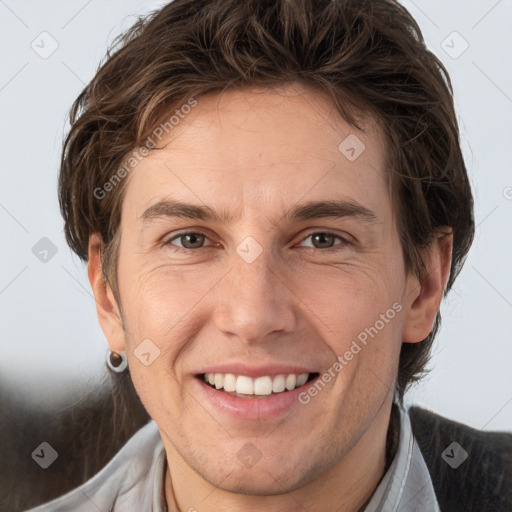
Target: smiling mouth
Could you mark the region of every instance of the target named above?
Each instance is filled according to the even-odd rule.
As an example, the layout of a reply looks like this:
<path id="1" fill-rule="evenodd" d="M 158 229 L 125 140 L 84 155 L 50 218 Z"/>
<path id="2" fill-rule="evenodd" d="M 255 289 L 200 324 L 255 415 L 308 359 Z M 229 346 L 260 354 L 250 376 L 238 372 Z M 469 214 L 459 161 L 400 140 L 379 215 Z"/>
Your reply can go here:
<path id="1" fill-rule="evenodd" d="M 205 382 L 208 386 L 220 392 L 233 396 L 252 399 L 257 398 L 266 398 L 294 390 L 305 385 L 318 377 L 320 373 L 286 374 L 281 374 L 273 376 L 264 376 L 253 378 L 244 375 L 240 375 L 219 373 L 205 373 L 198 375 L 198 378 Z"/>

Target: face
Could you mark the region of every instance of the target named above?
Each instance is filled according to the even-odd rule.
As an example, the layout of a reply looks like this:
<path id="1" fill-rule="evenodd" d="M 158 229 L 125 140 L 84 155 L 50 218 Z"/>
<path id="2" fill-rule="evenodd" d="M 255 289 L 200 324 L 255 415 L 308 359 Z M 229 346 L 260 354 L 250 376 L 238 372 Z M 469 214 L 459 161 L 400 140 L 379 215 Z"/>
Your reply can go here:
<path id="1" fill-rule="evenodd" d="M 382 129 L 367 116 L 364 134 L 347 124 L 321 94 L 296 85 L 274 90 L 233 91 L 199 98 L 197 105 L 176 125 L 158 149 L 142 160 L 130 174 L 123 203 L 118 268 L 118 282 L 124 329 L 114 322 L 104 328 L 112 350 L 126 350 L 132 378 L 144 405 L 159 427 L 169 457 L 186 470 L 220 488 L 238 492 L 272 494 L 292 490 L 337 467 L 361 442 L 371 443 L 371 430 L 387 423 L 400 350 L 417 281 L 406 275 L 387 185 L 386 146 Z"/>

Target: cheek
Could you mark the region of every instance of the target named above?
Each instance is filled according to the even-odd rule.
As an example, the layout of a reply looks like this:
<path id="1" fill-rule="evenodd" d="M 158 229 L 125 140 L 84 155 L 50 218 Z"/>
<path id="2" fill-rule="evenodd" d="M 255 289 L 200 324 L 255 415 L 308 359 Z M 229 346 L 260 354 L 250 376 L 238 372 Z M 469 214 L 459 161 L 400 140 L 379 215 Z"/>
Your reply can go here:
<path id="1" fill-rule="evenodd" d="M 121 294 L 123 298 L 123 308 L 131 330 L 145 337 L 154 337 L 156 343 L 161 343 L 169 338 L 179 338 L 185 325 L 193 318 L 197 321 L 197 316 L 200 311 L 199 305 L 204 297 L 215 287 L 218 279 L 212 272 L 197 271 L 191 268 L 185 270 L 181 268 L 173 268 L 168 265 L 157 265 L 144 262 L 130 265 L 127 261 L 124 267 L 119 266 L 120 279 L 124 279 L 124 285 Z"/>
<path id="2" fill-rule="evenodd" d="M 356 338 L 367 329 L 371 329 L 376 323 L 378 331 L 389 331 L 389 325 L 397 322 L 397 306 L 393 307 L 394 302 L 400 303 L 403 292 L 403 283 L 391 274 L 386 272 L 380 272 L 372 268 L 359 267 L 348 269 L 329 269 L 306 277 L 297 281 L 295 286 L 296 294 L 310 311 L 320 320 L 327 337 L 340 340 L 342 348 L 346 342 Z M 365 338 L 363 333 L 360 338 Z M 384 314 L 384 320 L 380 319 Z"/>
<path id="3" fill-rule="evenodd" d="M 337 385 L 344 388 L 353 387 L 359 388 L 363 395 L 365 389 L 379 385 L 379 381 L 388 385 L 392 385 L 401 344 L 402 314 L 403 306 L 401 302 L 403 284 L 399 278 L 400 274 L 380 273 L 369 268 L 364 270 L 359 267 L 357 271 L 332 274 L 323 278 L 316 275 L 315 282 L 304 282 L 300 295 L 306 304 L 311 304 L 315 317 L 311 315 L 332 353 L 332 360 L 340 363 L 343 377 Z"/>
<path id="4" fill-rule="evenodd" d="M 345 339 L 342 348 L 340 345 L 341 356 L 339 360 L 343 367 L 343 376 L 344 386 L 352 388 L 348 400 L 354 400 L 362 402 L 383 399 L 394 387 L 401 345 L 402 305 L 396 300 L 386 308 L 379 309 L 370 315 L 364 312 L 360 314 L 357 329 L 352 329 L 352 335 Z"/>

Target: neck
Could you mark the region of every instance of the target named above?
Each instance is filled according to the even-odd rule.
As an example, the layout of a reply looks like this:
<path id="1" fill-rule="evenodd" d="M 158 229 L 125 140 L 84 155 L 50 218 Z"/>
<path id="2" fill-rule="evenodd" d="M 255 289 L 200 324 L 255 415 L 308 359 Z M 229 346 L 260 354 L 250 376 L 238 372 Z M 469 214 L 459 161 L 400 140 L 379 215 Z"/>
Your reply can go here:
<path id="1" fill-rule="evenodd" d="M 339 462 L 312 481 L 290 492 L 267 496 L 236 494 L 212 485 L 191 469 L 171 447 L 166 448 L 168 460 L 172 460 L 172 465 L 167 464 L 165 484 L 166 501 L 169 512 L 196 512 L 205 508 L 210 512 L 232 512 L 240 510 L 255 512 L 263 509 L 272 512 L 295 512 L 298 508 L 313 512 L 322 512 L 326 510 L 335 510 L 339 512 L 363 512 L 392 461 L 397 449 L 399 430 L 399 412 L 397 406 L 393 404 L 393 409 L 383 406 L 370 426 L 353 447 Z"/>

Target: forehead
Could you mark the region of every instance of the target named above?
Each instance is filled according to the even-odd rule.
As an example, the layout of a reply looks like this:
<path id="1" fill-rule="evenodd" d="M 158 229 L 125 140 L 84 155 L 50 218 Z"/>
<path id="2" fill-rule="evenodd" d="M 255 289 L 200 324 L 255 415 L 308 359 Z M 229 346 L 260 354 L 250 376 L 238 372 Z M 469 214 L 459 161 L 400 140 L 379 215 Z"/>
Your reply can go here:
<path id="1" fill-rule="evenodd" d="M 251 213 L 281 211 L 302 200 L 346 199 L 369 204 L 385 210 L 387 197 L 386 144 L 382 129 L 372 117 L 366 116 L 362 122 L 363 133 L 344 121 L 327 97 L 316 91 L 295 84 L 277 89 L 231 90 L 198 98 L 195 108 L 182 110 L 180 117 L 174 114 L 172 128 L 158 144 L 159 149 L 153 151 L 138 163 L 130 175 L 122 210 L 138 217 L 151 205 L 166 197 L 209 206 L 228 212 L 230 217 L 239 219 Z"/>

